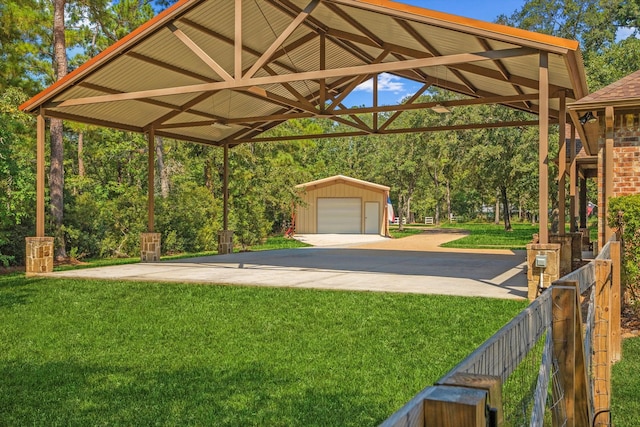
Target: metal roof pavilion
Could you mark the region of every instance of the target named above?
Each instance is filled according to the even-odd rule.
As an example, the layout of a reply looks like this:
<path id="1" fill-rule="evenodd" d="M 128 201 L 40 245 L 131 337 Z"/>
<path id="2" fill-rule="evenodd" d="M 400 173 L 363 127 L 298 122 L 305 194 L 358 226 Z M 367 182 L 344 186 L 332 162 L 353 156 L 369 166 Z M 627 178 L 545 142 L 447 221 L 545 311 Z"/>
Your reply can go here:
<path id="1" fill-rule="evenodd" d="M 384 0 L 181 0 L 19 107 L 24 111 L 49 117 L 156 135 L 228 148 L 240 143 L 292 139 L 260 136 L 265 131 L 291 118 L 325 117 L 353 127 L 353 131 L 342 135 L 363 135 L 437 130 L 429 129 L 399 129 L 392 123 L 405 110 L 434 107 L 435 103 L 415 102 L 429 87 L 438 87 L 464 95 L 469 99 L 444 102 L 445 106 L 498 103 L 538 115 L 540 120 L 520 123 L 541 125 L 541 169 L 546 161 L 549 123 L 564 124 L 566 100 L 577 100 L 589 94 L 578 42 Z M 422 83 L 421 89 L 402 105 L 378 106 L 377 75 L 384 72 Z M 342 102 L 359 84 L 374 78 L 373 106 L 347 109 Z M 507 126 L 517 123 L 491 123 L 450 126 L 439 130 Z M 540 212 L 546 212 L 548 186 L 541 172 L 540 201 Z M 373 114 L 372 124 L 367 124 L 355 114 Z M 377 120 L 382 112 L 392 113 Z M 307 138 L 327 135 L 300 135 Z M 541 229 L 541 242 L 547 237 Z"/>

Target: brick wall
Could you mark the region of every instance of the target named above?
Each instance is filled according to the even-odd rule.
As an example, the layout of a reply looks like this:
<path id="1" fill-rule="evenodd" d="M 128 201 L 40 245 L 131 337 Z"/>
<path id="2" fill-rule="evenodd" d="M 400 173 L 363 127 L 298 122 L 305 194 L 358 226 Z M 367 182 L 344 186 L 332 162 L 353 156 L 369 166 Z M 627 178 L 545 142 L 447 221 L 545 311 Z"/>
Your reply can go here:
<path id="1" fill-rule="evenodd" d="M 615 111 L 614 122 L 613 183 L 613 194 L 605 196 L 604 157 L 605 143 L 604 134 L 599 140 L 598 163 L 598 199 L 599 239 L 604 244 L 604 227 L 607 219 L 602 216 L 604 211 L 601 207 L 605 205 L 605 197 L 616 197 L 624 195 L 640 194 L 640 109 L 619 112 Z"/>

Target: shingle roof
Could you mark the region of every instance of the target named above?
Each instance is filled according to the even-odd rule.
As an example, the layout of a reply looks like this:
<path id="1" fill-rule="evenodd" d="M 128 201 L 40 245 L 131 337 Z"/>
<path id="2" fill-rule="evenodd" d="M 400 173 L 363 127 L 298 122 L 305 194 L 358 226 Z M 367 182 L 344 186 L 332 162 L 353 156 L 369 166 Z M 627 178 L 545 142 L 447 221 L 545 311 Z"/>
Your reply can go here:
<path id="1" fill-rule="evenodd" d="M 614 101 L 636 99 L 640 100 L 640 70 L 635 72 L 599 90 L 590 94 L 572 104 L 576 106 L 583 104 L 608 103 Z"/>

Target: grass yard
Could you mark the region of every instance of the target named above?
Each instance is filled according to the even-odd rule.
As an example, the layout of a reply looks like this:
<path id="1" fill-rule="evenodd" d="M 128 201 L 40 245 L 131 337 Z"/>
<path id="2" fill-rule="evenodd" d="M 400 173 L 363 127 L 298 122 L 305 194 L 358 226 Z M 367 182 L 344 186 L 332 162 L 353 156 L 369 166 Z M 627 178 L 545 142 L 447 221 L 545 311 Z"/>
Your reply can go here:
<path id="1" fill-rule="evenodd" d="M 10 426 L 160 425 L 275 426 L 356 426 L 377 425 L 424 387 L 430 385 L 521 310 L 527 302 L 441 296 L 242 287 L 77 280 L 29 279 L 17 275 L 0 277 L 0 397 L 0 424 Z"/>
<path id="2" fill-rule="evenodd" d="M 509 232 L 504 230 L 504 224 L 482 223 L 455 223 L 442 225 L 442 228 L 457 228 L 467 230 L 472 234 L 463 238 L 442 245 L 443 247 L 454 248 L 502 249 L 526 249 L 526 245 L 532 241 L 532 237 L 534 233 L 538 233 L 539 227 L 528 223 L 514 223 L 512 225 L 513 230 Z"/>
<path id="3" fill-rule="evenodd" d="M 618 362 L 613 366 L 612 373 L 612 416 L 613 425 L 617 427 L 633 427 L 637 426 L 640 419 L 640 381 L 638 381 L 638 374 L 640 371 L 640 337 L 624 339 L 623 346 L 622 360 Z"/>

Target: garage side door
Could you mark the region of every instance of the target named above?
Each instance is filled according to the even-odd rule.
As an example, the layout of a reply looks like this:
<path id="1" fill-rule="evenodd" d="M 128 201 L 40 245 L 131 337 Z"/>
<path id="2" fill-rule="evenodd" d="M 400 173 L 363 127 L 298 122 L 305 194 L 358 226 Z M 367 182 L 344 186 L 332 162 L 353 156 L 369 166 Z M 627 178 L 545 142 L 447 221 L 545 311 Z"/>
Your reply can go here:
<path id="1" fill-rule="evenodd" d="M 361 199 L 357 198 L 318 198 L 317 212 L 318 230 L 318 234 L 357 234 L 361 233 Z"/>

